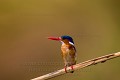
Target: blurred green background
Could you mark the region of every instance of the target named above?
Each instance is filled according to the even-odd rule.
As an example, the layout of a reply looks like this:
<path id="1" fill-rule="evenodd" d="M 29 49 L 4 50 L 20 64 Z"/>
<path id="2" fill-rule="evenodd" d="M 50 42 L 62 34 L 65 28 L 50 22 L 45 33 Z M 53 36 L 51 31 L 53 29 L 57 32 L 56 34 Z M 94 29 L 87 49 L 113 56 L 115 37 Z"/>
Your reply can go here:
<path id="1" fill-rule="evenodd" d="M 74 39 L 75 45 L 77 49 L 77 63 L 93 58 L 111 53 L 118 52 L 120 51 L 120 5 L 119 0 L 0 0 L 0 80 L 28 80 L 53 71 L 60 69 L 64 67 L 63 61 L 61 55 L 60 46 L 61 46 L 60 42 L 52 41 L 49 40 L 45 37 L 51 36 L 71 35 Z M 120 58 L 116 58 L 103 64 L 100 64 L 83 69 L 75 71 L 75 74 L 68 74 L 57 77 L 50 80 L 114 80 L 119 80 L 120 72 Z"/>

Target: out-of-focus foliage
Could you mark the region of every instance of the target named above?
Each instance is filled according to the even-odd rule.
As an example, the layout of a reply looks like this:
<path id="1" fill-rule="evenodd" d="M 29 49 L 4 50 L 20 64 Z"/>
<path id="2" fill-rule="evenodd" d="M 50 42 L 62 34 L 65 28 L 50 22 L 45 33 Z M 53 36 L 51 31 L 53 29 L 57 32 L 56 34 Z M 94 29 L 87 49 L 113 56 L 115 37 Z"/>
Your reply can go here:
<path id="1" fill-rule="evenodd" d="M 69 35 L 73 37 L 77 50 L 77 61 L 78 63 L 86 60 L 107 54 L 120 51 L 120 21 L 120 5 L 119 0 L 64 0 L 1 0 L 0 3 L 0 76 L 0 80 L 29 80 L 32 78 L 60 69 L 64 67 L 63 61 L 61 57 L 60 44 L 59 42 L 47 40 L 47 36 L 54 36 Z M 119 58 L 112 60 L 105 63 L 89 67 L 85 69 L 76 71 L 74 74 L 67 74 L 50 80 L 114 80 L 119 80 L 120 70 L 119 71 L 120 63 L 120 59 Z"/>

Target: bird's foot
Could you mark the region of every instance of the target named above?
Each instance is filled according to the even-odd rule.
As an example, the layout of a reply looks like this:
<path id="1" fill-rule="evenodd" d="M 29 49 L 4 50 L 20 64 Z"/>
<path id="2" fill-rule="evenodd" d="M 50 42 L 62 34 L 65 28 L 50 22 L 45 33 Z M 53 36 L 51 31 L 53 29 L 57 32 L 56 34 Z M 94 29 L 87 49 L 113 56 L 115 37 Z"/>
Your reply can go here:
<path id="1" fill-rule="evenodd" d="M 67 72 L 67 67 L 66 65 L 65 68 L 64 68 L 66 73 L 68 73 L 68 72 L 73 73 L 74 71 L 73 65 L 69 67 L 71 67 L 71 69 Z"/>
<path id="2" fill-rule="evenodd" d="M 65 65 L 65 69 L 64 67 L 66 74 L 67 72 L 67 67 Z"/>
<path id="3" fill-rule="evenodd" d="M 73 65 L 72 64 L 70 73 L 73 73 L 74 71 Z"/>
<path id="4" fill-rule="evenodd" d="M 72 70 L 74 70 L 73 65 L 71 67 Z"/>

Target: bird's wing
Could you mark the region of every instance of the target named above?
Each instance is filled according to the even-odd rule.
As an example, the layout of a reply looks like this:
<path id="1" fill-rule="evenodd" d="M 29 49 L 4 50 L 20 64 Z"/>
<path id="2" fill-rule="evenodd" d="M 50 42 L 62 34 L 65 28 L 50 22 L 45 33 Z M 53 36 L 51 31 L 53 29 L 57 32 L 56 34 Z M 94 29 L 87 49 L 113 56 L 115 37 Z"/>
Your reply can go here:
<path id="1" fill-rule="evenodd" d="M 76 48 L 72 45 L 70 45 L 69 48 L 70 52 L 69 53 L 71 57 L 76 57 Z"/>

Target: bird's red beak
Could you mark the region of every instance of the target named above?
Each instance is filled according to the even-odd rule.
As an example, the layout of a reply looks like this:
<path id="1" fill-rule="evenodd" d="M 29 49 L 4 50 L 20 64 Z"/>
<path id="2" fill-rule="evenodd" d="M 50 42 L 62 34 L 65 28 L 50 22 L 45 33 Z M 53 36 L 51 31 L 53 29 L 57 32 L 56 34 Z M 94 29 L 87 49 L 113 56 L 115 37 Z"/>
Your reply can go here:
<path id="1" fill-rule="evenodd" d="M 59 37 L 48 37 L 48 39 L 53 40 L 60 41 L 62 39 Z"/>

